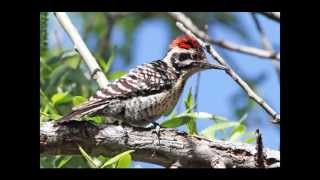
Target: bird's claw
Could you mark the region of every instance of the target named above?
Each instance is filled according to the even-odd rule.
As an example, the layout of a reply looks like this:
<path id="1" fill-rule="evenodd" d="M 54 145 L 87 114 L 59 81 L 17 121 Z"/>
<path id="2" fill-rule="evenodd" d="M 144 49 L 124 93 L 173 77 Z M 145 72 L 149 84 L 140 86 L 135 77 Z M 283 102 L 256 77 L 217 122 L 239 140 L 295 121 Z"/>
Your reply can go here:
<path id="1" fill-rule="evenodd" d="M 158 143 L 159 147 L 160 145 L 160 125 L 158 123 L 154 122 L 151 124 L 153 125 L 152 130 L 153 128 L 152 133 L 155 133 L 157 135 Z"/>

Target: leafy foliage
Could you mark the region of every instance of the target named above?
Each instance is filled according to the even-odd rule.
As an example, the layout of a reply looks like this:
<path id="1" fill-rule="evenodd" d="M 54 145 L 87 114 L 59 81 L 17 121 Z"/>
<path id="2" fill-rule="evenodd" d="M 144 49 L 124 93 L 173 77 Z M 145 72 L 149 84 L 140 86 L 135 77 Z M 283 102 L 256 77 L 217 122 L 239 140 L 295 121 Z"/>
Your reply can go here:
<path id="1" fill-rule="evenodd" d="M 86 153 L 84 149 L 83 148 L 79 146 L 79 149 L 81 153 L 86 160 L 88 164 L 91 168 L 127 168 L 131 165 L 132 159 L 130 153 L 134 152 L 133 150 L 129 150 L 119 154 L 111 158 L 103 158 L 103 156 L 97 157 L 99 158 L 92 157 Z"/>
<path id="2" fill-rule="evenodd" d="M 47 31 L 48 13 L 46 12 L 41 12 L 40 15 L 40 53 L 42 54 L 46 52 L 47 50 Z"/>

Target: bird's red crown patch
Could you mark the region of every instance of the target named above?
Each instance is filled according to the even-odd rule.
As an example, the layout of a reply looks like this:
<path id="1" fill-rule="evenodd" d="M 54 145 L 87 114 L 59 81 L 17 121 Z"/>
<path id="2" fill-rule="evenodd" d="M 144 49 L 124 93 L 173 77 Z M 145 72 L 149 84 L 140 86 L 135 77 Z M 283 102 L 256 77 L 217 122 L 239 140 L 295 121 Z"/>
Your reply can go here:
<path id="1" fill-rule="evenodd" d="M 202 47 L 200 45 L 197 41 L 197 40 L 192 37 L 188 35 L 182 35 L 178 37 L 174 40 L 172 42 L 170 46 L 170 48 L 173 48 L 178 46 L 178 47 L 186 49 L 192 48 L 197 49 Z"/>

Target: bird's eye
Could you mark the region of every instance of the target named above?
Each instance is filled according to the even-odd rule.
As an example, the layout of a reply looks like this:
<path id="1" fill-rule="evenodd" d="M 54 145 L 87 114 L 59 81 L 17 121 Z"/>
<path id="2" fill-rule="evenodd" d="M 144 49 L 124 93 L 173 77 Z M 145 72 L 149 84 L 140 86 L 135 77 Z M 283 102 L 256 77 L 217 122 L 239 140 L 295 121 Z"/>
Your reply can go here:
<path id="1" fill-rule="evenodd" d="M 187 59 L 191 59 L 191 55 L 188 53 L 181 53 L 179 57 L 179 60 L 182 61 L 186 60 Z"/>
<path id="2" fill-rule="evenodd" d="M 193 54 L 192 57 L 192 59 L 196 60 L 197 58 L 198 60 L 198 55 L 197 54 Z"/>

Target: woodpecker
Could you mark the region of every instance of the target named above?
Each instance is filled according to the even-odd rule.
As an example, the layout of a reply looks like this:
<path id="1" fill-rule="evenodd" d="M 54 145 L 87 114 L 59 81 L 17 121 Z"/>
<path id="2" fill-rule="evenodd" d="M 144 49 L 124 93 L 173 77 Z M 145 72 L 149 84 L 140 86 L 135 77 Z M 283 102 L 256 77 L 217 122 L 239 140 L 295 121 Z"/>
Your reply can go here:
<path id="1" fill-rule="evenodd" d="M 166 55 L 163 59 L 140 65 L 135 68 L 130 70 L 126 75 L 108 84 L 107 88 L 100 89 L 86 102 L 73 108 L 71 113 L 61 118 L 62 122 L 70 120 L 75 117 L 81 117 L 87 115 L 93 116 L 98 115 L 106 117 L 109 123 L 116 121 L 136 127 L 145 127 L 154 122 L 165 113 L 171 111 L 175 106 L 183 90 L 186 80 L 192 75 L 198 72 L 209 69 L 218 69 L 225 70 L 226 66 L 212 64 L 208 63 L 205 53 L 202 47 L 193 37 L 186 35 L 181 35 L 172 41 Z"/>

